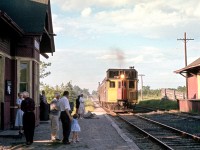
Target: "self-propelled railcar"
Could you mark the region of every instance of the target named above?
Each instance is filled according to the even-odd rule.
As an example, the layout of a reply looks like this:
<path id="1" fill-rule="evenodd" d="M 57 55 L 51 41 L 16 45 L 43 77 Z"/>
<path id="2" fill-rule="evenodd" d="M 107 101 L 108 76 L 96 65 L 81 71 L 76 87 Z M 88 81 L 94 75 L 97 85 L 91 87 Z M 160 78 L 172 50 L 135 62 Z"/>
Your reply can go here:
<path id="1" fill-rule="evenodd" d="M 138 97 L 138 72 L 133 68 L 135 67 L 131 67 L 128 69 L 108 69 L 106 73 L 106 77 L 104 79 L 100 84 L 99 82 L 98 91 L 99 97 L 99 101 L 102 106 L 112 110 L 119 110 L 132 109 L 135 104 L 137 103 Z"/>

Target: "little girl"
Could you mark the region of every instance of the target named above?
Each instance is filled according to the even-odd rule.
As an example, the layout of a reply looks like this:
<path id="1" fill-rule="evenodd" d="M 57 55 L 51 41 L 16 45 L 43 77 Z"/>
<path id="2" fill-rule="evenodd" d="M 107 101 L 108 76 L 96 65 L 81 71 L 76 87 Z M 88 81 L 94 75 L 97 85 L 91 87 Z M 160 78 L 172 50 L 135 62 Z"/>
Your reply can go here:
<path id="1" fill-rule="evenodd" d="M 71 127 L 72 135 L 72 142 L 74 143 L 79 142 L 78 136 L 78 132 L 80 132 L 80 127 L 78 123 L 78 119 L 77 121 L 78 116 L 79 115 L 75 114 L 74 113 Z"/>

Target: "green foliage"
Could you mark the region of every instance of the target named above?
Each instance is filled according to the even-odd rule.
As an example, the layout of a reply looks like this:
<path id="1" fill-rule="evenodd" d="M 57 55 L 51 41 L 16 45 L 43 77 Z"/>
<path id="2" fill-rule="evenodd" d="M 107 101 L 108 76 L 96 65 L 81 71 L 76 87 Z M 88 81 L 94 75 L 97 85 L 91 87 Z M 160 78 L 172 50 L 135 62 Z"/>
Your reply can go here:
<path id="1" fill-rule="evenodd" d="M 94 106 L 93 102 L 89 99 L 87 99 L 86 101 L 85 99 L 85 103 L 84 101 L 85 106 Z"/>
<path id="2" fill-rule="evenodd" d="M 160 89 L 156 89 L 154 90 L 150 89 L 150 86 L 143 86 L 143 92 L 142 90 L 143 100 L 146 99 L 160 99 L 161 97 L 161 90 Z M 141 97 L 141 90 L 137 91 L 139 92 L 138 95 L 140 97 L 138 97 L 140 101 Z"/>
<path id="3" fill-rule="evenodd" d="M 177 101 L 165 100 L 152 99 L 150 100 L 140 101 L 138 105 L 141 106 L 156 108 L 164 109 L 169 110 L 175 110 L 173 109 L 177 110 L 178 108 L 178 106 Z"/>
<path id="4" fill-rule="evenodd" d="M 186 86 L 181 87 L 183 86 L 178 86 L 177 91 L 184 92 L 186 92 Z"/>
<path id="5" fill-rule="evenodd" d="M 142 90 L 143 100 L 155 99 L 159 99 L 163 98 L 161 96 L 161 89 L 150 89 L 150 86 L 143 86 L 143 92 Z M 176 90 L 180 92 L 186 92 L 186 88 L 185 86 L 181 87 L 183 86 L 178 86 L 177 89 L 171 88 L 169 88 L 167 89 Z M 140 101 L 141 97 L 141 90 L 139 90 L 138 93 L 138 98 Z"/>
<path id="6" fill-rule="evenodd" d="M 72 82 L 68 82 L 67 84 L 62 83 L 59 87 L 59 85 L 57 85 L 54 87 L 50 86 L 45 84 L 41 86 L 42 88 L 42 90 L 44 90 L 46 94 L 47 100 L 47 101 L 49 104 L 54 97 L 54 93 L 56 92 L 60 92 L 61 93 L 61 97 L 64 91 L 69 91 L 69 101 L 71 102 L 75 102 L 76 99 L 79 94 L 83 93 L 83 94 L 85 98 L 90 96 L 89 90 L 87 89 L 81 89 L 81 88 L 77 86 L 74 86 L 70 83 Z"/>
<path id="7" fill-rule="evenodd" d="M 93 111 L 94 110 L 94 106 L 93 102 L 89 99 L 87 99 L 87 101 L 86 99 L 84 103 L 85 105 L 85 110 L 88 111 Z"/>
<path id="8" fill-rule="evenodd" d="M 40 62 L 40 78 L 44 78 L 50 75 L 51 73 L 49 70 L 48 72 L 46 71 L 47 67 L 51 66 L 51 63 Z"/>
<path id="9" fill-rule="evenodd" d="M 44 85 L 43 88 L 44 92 L 45 90 L 46 99 L 47 97 L 47 101 L 49 104 L 54 97 L 54 95 L 55 91 L 54 88 L 49 86 L 50 85 Z"/>
<path id="10" fill-rule="evenodd" d="M 92 93 L 93 96 L 98 97 L 98 92 L 93 90 Z"/>

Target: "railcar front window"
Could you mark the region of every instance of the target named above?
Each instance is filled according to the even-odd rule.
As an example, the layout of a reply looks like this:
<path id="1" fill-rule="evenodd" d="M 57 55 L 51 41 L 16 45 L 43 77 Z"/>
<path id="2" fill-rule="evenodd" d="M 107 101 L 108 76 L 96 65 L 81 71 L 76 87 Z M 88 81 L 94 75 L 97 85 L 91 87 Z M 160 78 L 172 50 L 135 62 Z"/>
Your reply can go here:
<path id="1" fill-rule="evenodd" d="M 134 88 L 134 81 L 129 81 L 129 88 Z"/>
<path id="2" fill-rule="evenodd" d="M 109 71 L 109 78 L 113 78 L 118 76 L 118 71 Z"/>
<path id="3" fill-rule="evenodd" d="M 112 81 L 110 83 L 110 88 L 115 88 L 115 83 L 116 82 Z"/>

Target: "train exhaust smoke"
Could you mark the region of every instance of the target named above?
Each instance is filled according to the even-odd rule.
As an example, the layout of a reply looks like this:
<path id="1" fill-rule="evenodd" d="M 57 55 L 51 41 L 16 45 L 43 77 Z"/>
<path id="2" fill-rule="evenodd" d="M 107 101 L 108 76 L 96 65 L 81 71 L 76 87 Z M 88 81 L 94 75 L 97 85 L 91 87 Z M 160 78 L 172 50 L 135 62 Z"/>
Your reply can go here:
<path id="1" fill-rule="evenodd" d="M 112 50 L 111 48 L 112 54 L 113 55 L 114 55 L 119 64 L 119 68 L 123 68 L 122 67 L 124 64 L 124 60 L 125 58 L 124 53 L 121 49 L 117 48 L 113 48 Z"/>

